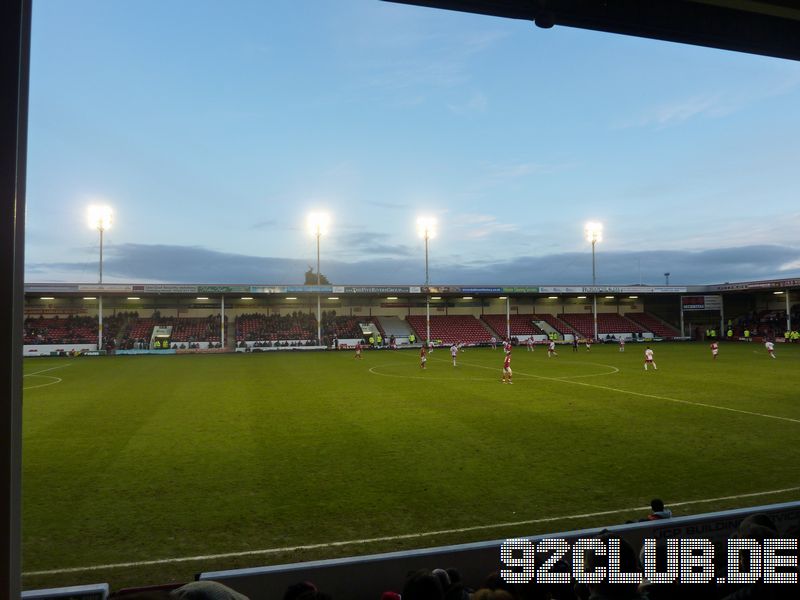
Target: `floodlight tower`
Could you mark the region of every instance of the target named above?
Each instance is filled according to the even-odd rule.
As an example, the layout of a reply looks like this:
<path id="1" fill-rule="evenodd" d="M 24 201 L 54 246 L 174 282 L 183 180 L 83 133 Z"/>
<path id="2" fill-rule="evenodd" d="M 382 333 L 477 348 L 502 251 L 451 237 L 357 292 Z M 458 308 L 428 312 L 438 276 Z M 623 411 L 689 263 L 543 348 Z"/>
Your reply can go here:
<path id="1" fill-rule="evenodd" d="M 665 285 L 668 286 L 669 284 L 669 280 L 670 274 L 669 272 L 665 272 L 664 274 L 665 278 Z"/>
<path id="2" fill-rule="evenodd" d="M 100 238 L 99 265 L 99 285 L 103 283 L 103 250 L 104 232 L 111 227 L 113 220 L 113 213 L 111 207 L 94 205 L 89 207 L 88 212 L 88 223 L 90 228 L 98 230 Z M 103 339 L 103 317 L 102 288 L 98 294 L 98 352 L 102 351 Z"/>
<path id="3" fill-rule="evenodd" d="M 327 234 L 330 219 L 327 213 L 317 212 L 313 212 L 308 215 L 307 222 L 309 233 L 316 238 L 317 256 L 317 344 L 321 346 L 321 297 L 319 287 L 321 284 L 320 259 L 320 239 L 323 234 Z"/>
<path id="4" fill-rule="evenodd" d="M 598 242 L 602 241 L 602 233 L 603 227 L 601 223 L 595 222 L 590 222 L 585 225 L 585 231 L 586 239 L 592 244 L 592 285 L 596 287 L 596 258 L 595 247 Z M 594 340 L 598 340 L 597 305 L 597 295 L 595 290 L 593 296 L 593 320 Z"/>
<path id="5" fill-rule="evenodd" d="M 417 230 L 420 237 L 424 239 L 425 243 L 425 274 L 426 296 L 426 338 L 425 343 L 430 345 L 430 303 L 429 280 L 429 258 L 428 254 L 429 240 L 435 237 L 436 233 L 436 219 L 432 217 L 419 217 L 417 220 Z"/>

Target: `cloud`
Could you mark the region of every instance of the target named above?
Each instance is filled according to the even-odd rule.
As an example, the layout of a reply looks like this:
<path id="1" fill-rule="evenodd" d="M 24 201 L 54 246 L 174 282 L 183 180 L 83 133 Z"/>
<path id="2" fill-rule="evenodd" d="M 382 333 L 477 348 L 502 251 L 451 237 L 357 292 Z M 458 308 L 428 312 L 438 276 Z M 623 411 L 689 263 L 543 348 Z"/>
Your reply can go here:
<path id="1" fill-rule="evenodd" d="M 792 92 L 800 85 L 800 72 L 793 71 L 777 80 L 759 83 L 744 90 L 705 92 L 661 104 L 646 110 L 635 117 L 620 124 L 618 128 L 641 127 L 653 126 L 660 129 L 673 125 L 677 125 L 697 117 L 719 118 L 731 115 L 757 103 Z"/>
<path id="2" fill-rule="evenodd" d="M 488 101 L 486 97 L 482 92 L 477 91 L 472 93 L 469 99 L 461 103 L 453 104 L 448 104 L 448 109 L 452 112 L 458 115 L 467 115 L 469 114 L 485 112 L 488 106 Z"/>
<path id="3" fill-rule="evenodd" d="M 651 108 L 638 116 L 620 125 L 621 128 L 655 126 L 659 128 L 681 123 L 699 115 L 720 116 L 725 113 L 721 99 L 719 95 L 706 94 L 678 100 Z"/>
<path id="4" fill-rule="evenodd" d="M 554 171 L 559 167 L 533 162 L 526 162 L 524 163 L 514 163 L 505 165 L 495 164 L 489 166 L 488 173 L 490 177 L 503 180 L 508 179 L 513 179 L 538 174 L 546 174 Z"/>
<path id="5" fill-rule="evenodd" d="M 797 259 L 793 261 L 788 262 L 780 266 L 779 271 L 783 272 L 788 271 L 795 271 L 800 272 L 800 252 Z"/>
<path id="6" fill-rule="evenodd" d="M 419 254 L 412 246 L 398 244 L 389 244 L 384 241 L 384 237 L 371 232 L 365 232 L 361 231 L 337 236 L 338 255 L 344 255 L 369 256 L 406 257 Z"/>
<path id="7" fill-rule="evenodd" d="M 408 210 L 408 204 L 399 203 L 395 203 L 379 201 L 368 201 L 364 203 L 376 207 L 383 208 L 393 210 Z"/>
<path id="8" fill-rule="evenodd" d="M 263 229 L 271 229 L 275 228 L 278 224 L 277 220 L 273 219 L 266 220 L 254 223 L 250 227 L 250 229 L 258 230 Z"/>
<path id="9" fill-rule="evenodd" d="M 640 280 L 646 284 L 662 284 L 664 272 L 670 272 L 672 284 L 699 284 L 788 277 L 800 274 L 800 248 L 774 245 L 760 245 L 735 248 L 722 248 L 699 251 L 604 252 L 597 260 L 597 281 L 601 284 L 637 284 Z M 308 261 L 273 257 L 260 257 L 220 252 L 197 246 L 123 244 L 109 251 L 104 270 L 110 280 L 143 282 L 152 281 L 183 283 L 253 283 L 282 284 L 301 283 Z M 466 263 L 455 257 L 431 264 L 431 282 L 443 284 L 585 284 L 591 280 L 591 262 L 586 253 L 571 252 L 538 256 L 518 256 L 507 259 L 484 258 Z M 420 284 L 424 275 L 418 257 L 407 255 L 381 256 L 377 253 L 357 261 L 328 260 L 323 271 L 332 282 L 342 284 Z M 48 280 L 71 281 L 93 270 L 96 262 L 32 263 L 26 267 L 27 282 L 42 282 Z M 370 242 L 367 238 L 353 239 L 363 250 Z M 376 244 L 377 249 L 388 252 L 394 247 Z"/>
<path id="10" fill-rule="evenodd" d="M 369 52 L 363 54 L 369 58 L 357 65 L 366 75 L 365 87 L 390 91 L 396 101 L 396 94 L 401 91 L 406 92 L 402 103 L 414 106 L 422 103 L 433 90 L 450 89 L 464 85 L 471 80 L 471 62 L 474 57 L 489 50 L 501 40 L 508 36 L 509 32 L 497 31 L 466 32 L 453 34 L 423 34 L 398 36 L 388 33 L 379 39 L 370 38 Z M 485 106 L 486 98 L 477 92 L 467 103 L 472 110 Z M 376 58 L 375 47 L 383 49 Z"/>
<path id="11" fill-rule="evenodd" d="M 498 222 L 495 216 L 490 215 L 471 213 L 466 213 L 456 217 L 451 221 L 451 225 L 460 230 L 460 236 L 467 238 L 474 239 L 484 238 L 496 234 L 501 234 L 516 231 L 519 227 L 515 224 Z"/>

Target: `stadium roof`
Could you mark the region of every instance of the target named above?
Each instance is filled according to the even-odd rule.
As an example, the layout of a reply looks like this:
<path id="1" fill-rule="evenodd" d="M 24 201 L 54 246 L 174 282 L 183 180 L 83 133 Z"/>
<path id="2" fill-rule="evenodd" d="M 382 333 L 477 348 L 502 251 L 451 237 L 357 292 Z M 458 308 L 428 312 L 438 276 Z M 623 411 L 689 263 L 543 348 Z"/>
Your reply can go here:
<path id="1" fill-rule="evenodd" d="M 800 278 L 781 279 L 704 285 L 669 285 L 659 286 L 637 285 L 590 285 L 584 284 L 564 285 L 432 285 L 428 287 L 421 285 L 323 285 L 217 284 L 197 283 L 193 284 L 171 283 L 25 283 L 25 295 L 48 294 L 57 294 L 68 296 L 92 293 L 119 295 L 138 293 L 150 295 L 237 294 L 275 295 L 282 294 L 340 294 L 350 296 L 378 296 L 388 294 L 412 295 L 423 294 L 459 295 L 466 294 L 482 296 L 554 294 L 687 294 L 730 292 L 765 292 L 800 289 Z"/>
<path id="2" fill-rule="evenodd" d="M 541 27 L 548 28 L 555 25 L 573 27 L 690 44 L 796 60 L 800 60 L 800 7 L 796 0 L 387 0 L 393 2 L 532 21 Z"/>

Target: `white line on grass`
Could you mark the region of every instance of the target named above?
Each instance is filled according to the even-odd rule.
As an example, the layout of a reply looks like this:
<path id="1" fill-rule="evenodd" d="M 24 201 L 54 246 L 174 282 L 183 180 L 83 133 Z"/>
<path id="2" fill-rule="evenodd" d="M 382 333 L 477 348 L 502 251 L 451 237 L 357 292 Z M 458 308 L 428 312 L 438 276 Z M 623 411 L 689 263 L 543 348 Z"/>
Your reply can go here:
<path id="1" fill-rule="evenodd" d="M 180 557 L 130 562 L 25 572 L 22 576 L 37 576 L 102 570 L 131 567 L 151 566 L 153 565 L 216 560 L 220 559 L 262 555 L 355 545 L 363 545 L 372 543 L 414 539 L 433 536 L 519 526 L 612 515 L 622 513 L 649 510 L 651 506 L 644 506 L 596 512 L 491 524 L 416 533 L 361 539 L 244 551 L 185 557 Z M 712 498 L 670 503 L 670 506 L 683 506 L 749 498 L 798 491 L 800 487 L 782 489 Z"/>
<path id="2" fill-rule="evenodd" d="M 716 405 L 705 403 L 679 399 L 663 396 L 638 392 L 596 384 L 574 381 L 569 379 L 550 377 L 515 371 L 514 375 L 520 375 L 532 378 L 559 382 L 612 391 L 642 397 L 663 400 L 672 402 L 721 410 L 754 416 L 796 423 L 800 424 L 800 419 L 779 416 Z M 494 368 L 470 363 L 463 363 L 469 366 L 486 369 L 494 371 L 499 370 Z"/>
<path id="3" fill-rule="evenodd" d="M 71 362 L 66 364 L 60 365 L 31 373 L 27 374 L 24 374 L 23 377 L 28 377 L 37 375 L 54 370 L 71 366 Z"/>
<path id="4" fill-rule="evenodd" d="M 23 390 L 27 390 L 45 387 L 59 383 L 63 381 L 62 379 L 58 377 L 45 375 L 32 374 L 28 376 L 35 376 L 35 377 L 51 379 L 52 381 L 42 384 L 24 387 L 23 386 Z"/>
<path id="5" fill-rule="evenodd" d="M 395 362 L 376 365 L 368 369 L 371 374 L 388 377 L 407 379 L 438 380 L 446 380 L 453 381 L 452 377 L 442 377 L 430 376 L 397 374 L 380 372 L 378 369 L 399 365 L 404 367 L 408 364 L 404 362 Z M 599 373 L 557 377 L 549 379 L 558 380 L 564 380 L 612 375 L 618 373 L 620 369 L 612 365 L 582 361 L 572 361 L 568 364 L 582 364 L 609 368 L 612 370 Z M 459 378 L 459 381 L 494 381 L 495 378 L 481 378 L 468 377 L 464 378 Z M 476 367 L 493 370 L 493 368 L 461 362 L 461 366 Z M 435 358 L 434 360 L 450 363 L 445 359 L 441 359 Z M 535 376 L 522 373 L 520 374 L 532 377 L 537 377 Z"/>

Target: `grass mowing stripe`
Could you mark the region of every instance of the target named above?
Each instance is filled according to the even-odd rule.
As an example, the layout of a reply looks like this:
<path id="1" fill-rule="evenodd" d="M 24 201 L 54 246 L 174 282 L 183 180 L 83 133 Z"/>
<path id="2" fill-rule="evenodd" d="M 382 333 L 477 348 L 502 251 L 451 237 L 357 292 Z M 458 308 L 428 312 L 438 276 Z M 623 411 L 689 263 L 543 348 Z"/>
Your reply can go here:
<path id="1" fill-rule="evenodd" d="M 658 373 L 644 373 L 639 352 L 618 353 L 612 345 L 549 360 L 541 353 L 516 353 L 517 386 L 499 384 L 502 352 L 472 348 L 457 357 L 477 366 L 451 367 L 449 353 L 436 351 L 425 372 L 418 368 L 418 352 L 367 352 L 363 361 L 353 361 L 351 353 L 281 353 L 31 360 L 24 365 L 29 373 L 72 363 L 61 384 L 25 391 L 24 422 L 23 562 L 30 588 L 84 583 L 101 575 L 114 588 L 185 579 L 190 568 L 211 570 L 340 557 L 606 525 L 640 514 L 634 513 L 492 529 L 481 525 L 554 515 L 574 515 L 647 504 L 651 496 L 672 499 L 708 498 L 800 486 L 800 448 L 796 444 L 796 424 L 749 414 L 758 413 L 800 420 L 795 391 L 800 382 L 797 360 L 773 360 L 731 343 L 714 362 L 706 345 L 660 344 Z M 196 562 L 165 563 L 61 574 L 29 575 L 57 569 L 311 545 L 312 549 Z M 759 498 L 676 508 L 679 514 L 800 498 L 799 491 Z M 352 545 L 324 543 L 471 527 L 476 531 Z M 780 358 L 800 358 L 800 347 L 781 348 Z M 743 414 L 709 409 L 719 402 Z M 570 380 L 610 387 L 560 385 Z M 776 455 L 785 457 L 781 470 L 774 468 Z"/>
<path id="2" fill-rule="evenodd" d="M 643 506 L 579 514 L 500 523 L 417 533 L 324 543 L 216 554 L 200 556 L 182 557 L 131 562 L 26 572 L 22 576 L 40 576 L 91 571 L 118 568 L 146 566 L 173 563 L 192 562 L 300 551 L 351 545 L 361 545 L 378 542 L 394 541 L 449 534 L 551 522 L 611 515 L 629 512 L 649 510 L 651 506 Z M 683 506 L 756 497 L 798 491 L 800 487 L 789 488 L 721 497 L 670 503 L 670 506 Z"/>

